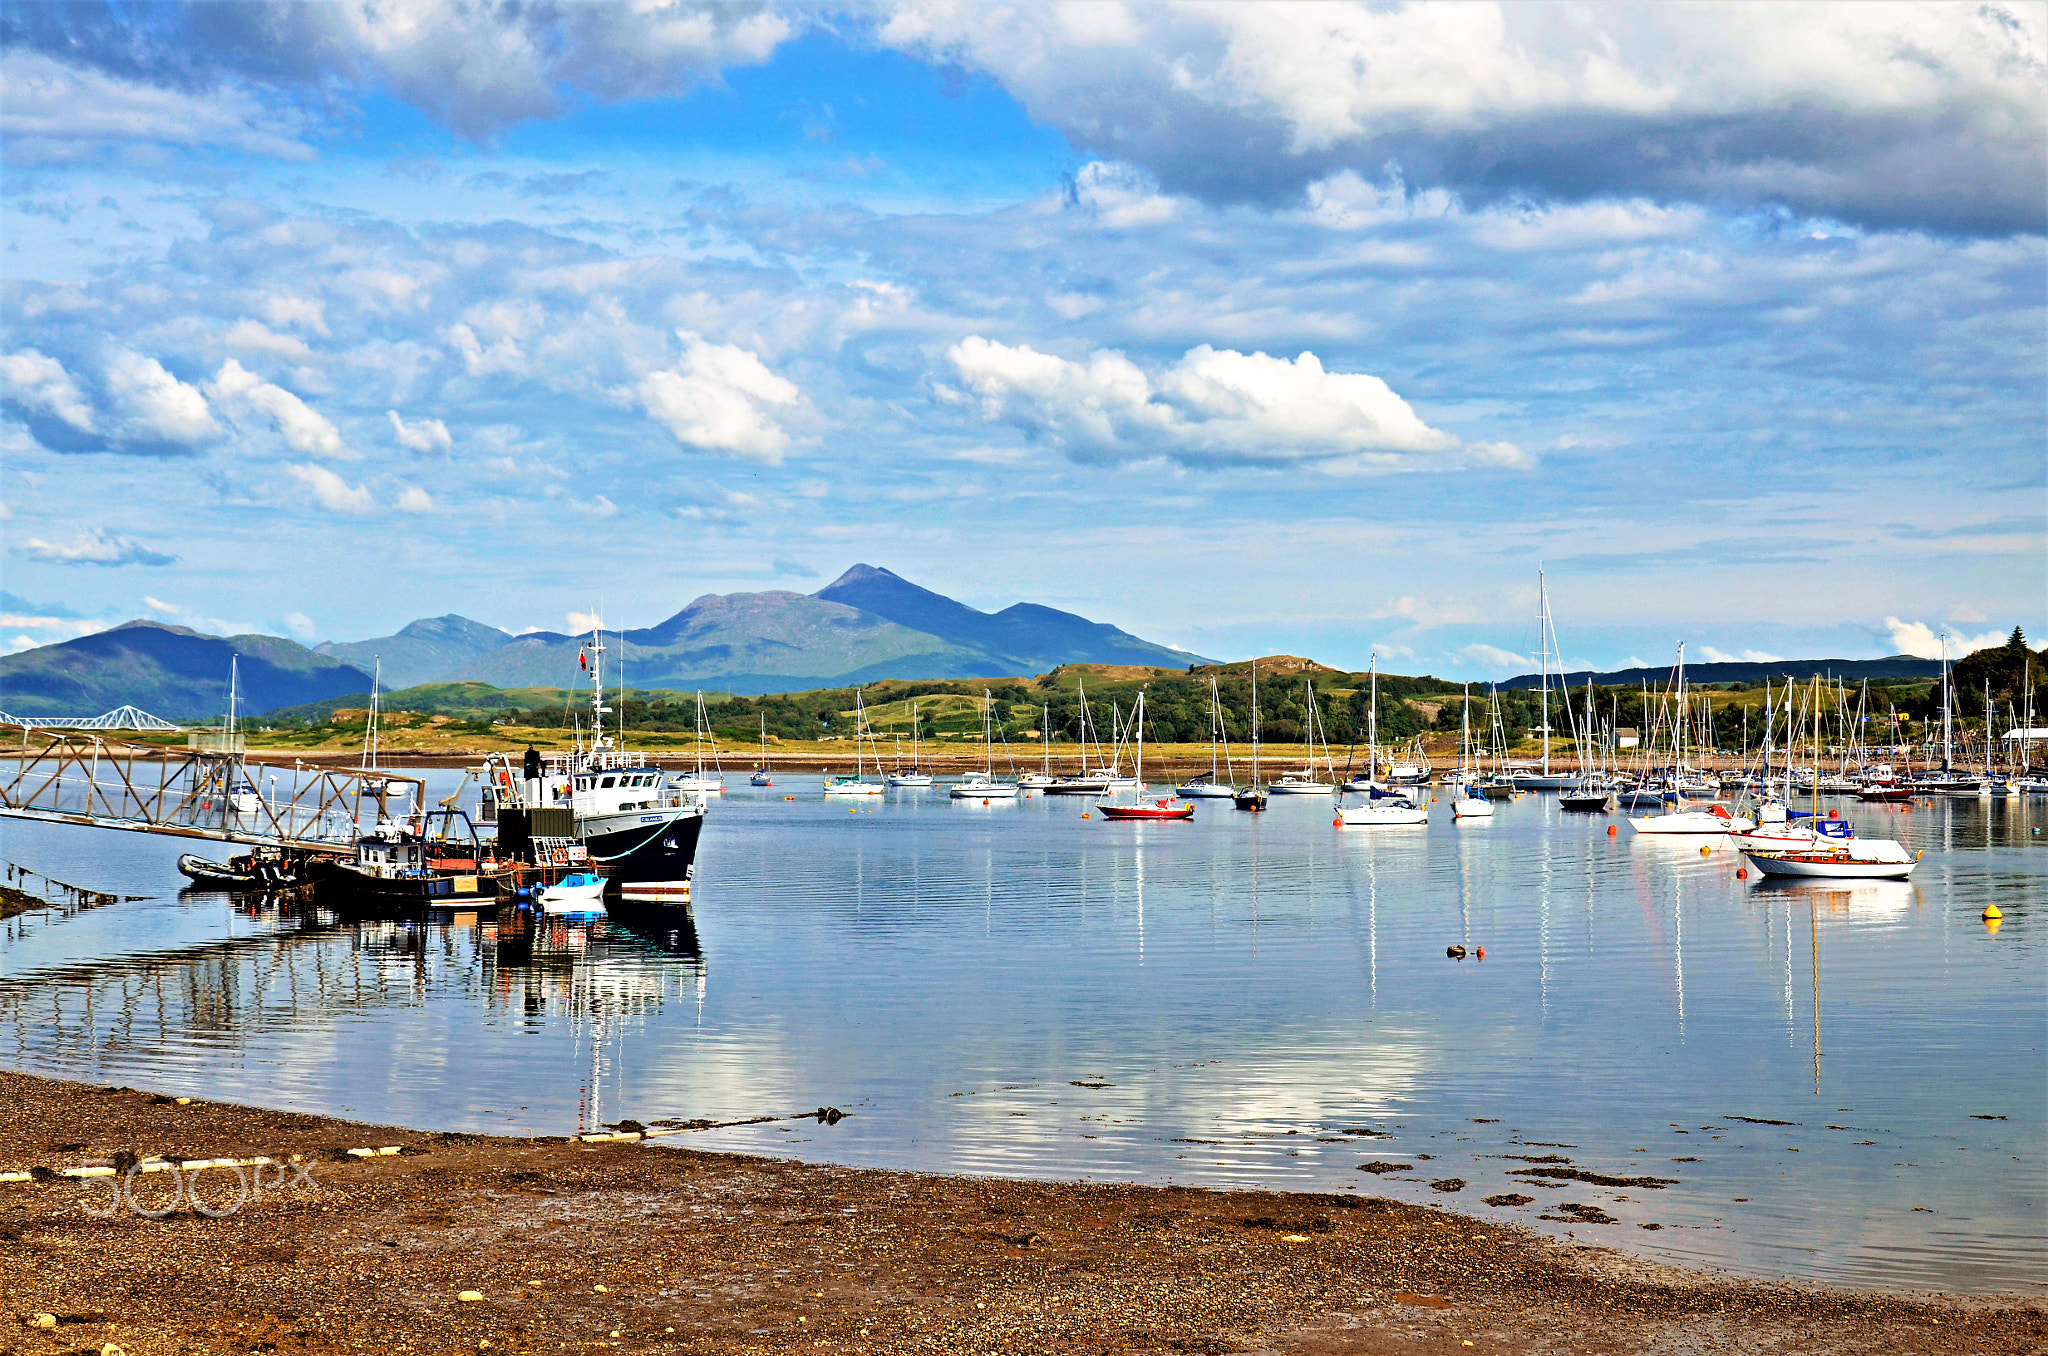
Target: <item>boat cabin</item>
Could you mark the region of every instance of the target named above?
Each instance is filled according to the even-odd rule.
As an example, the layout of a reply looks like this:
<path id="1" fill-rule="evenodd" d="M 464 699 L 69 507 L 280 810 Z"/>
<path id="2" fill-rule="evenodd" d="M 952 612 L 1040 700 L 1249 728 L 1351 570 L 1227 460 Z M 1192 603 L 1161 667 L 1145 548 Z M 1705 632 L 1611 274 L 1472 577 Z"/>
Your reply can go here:
<path id="1" fill-rule="evenodd" d="M 358 840 L 356 868 L 364 874 L 383 879 L 424 876 L 429 874 L 428 843 L 410 836 L 373 835 Z"/>

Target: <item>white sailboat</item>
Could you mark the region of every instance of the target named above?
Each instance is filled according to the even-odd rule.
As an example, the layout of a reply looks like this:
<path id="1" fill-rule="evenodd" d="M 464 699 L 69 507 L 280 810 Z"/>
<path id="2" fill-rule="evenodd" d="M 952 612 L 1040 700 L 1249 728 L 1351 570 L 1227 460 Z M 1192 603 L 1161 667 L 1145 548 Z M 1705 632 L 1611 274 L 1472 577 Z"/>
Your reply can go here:
<path id="1" fill-rule="evenodd" d="M 1313 689 L 1313 681 L 1308 680 L 1306 701 L 1308 721 L 1307 740 L 1307 766 L 1303 769 L 1283 774 L 1268 786 L 1270 794 L 1330 794 L 1337 790 L 1326 737 L 1322 739 L 1324 768 L 1320 777 L 1316 768 L 1315 753 L 1321 724 Z"/>
<path id="2" fill-rule="evenodd" d="M 1361 777 L 1348 776 L 1341 786 L 1341 791 L 1368 792 L 1377 789 L 1386 789 L 1378 782 L 1379 748 L 1377 741 L 1377 656 L 1375 650 L 1370 659 L 1370 680 L 1367 724 L 1368 767 Z"/>
<path id="3" fill-rule="evenodd" d="M 1557 641 L 1547 593 L 1547 581 L 1544 571 L 1539 566 L 1539 722 L 1538 735 L 1542 746 L 1540 771 L 1515 774 L 1514 784 L 1518 790 L 1561 790 L 1574 780 L 1570 775 L 1552 772 L 1550 754 L 1551 739 L 1550 710 L 1548 706 L 1550 666 L 1553 657 L 1557 661 L 1560 690 L 1568 697 L 1561 653 Z"/>
<path id="4" fill-rule="evenodd" d="M 887 786 L 894 788 L 907 788 L 930 787 L 933 783 L 933 777 L 922 767 L 919 707 L 913 699 L 911 706 L 913 744 L 911 768 L 907 771 L 900 768 L 893 770 L 885 779 Z"/>
<path id="5" fill-rule="evenodd" d="M 1711 805 L 1703 809 L 1689 809 L 1680 788 L 1667 793 L 1667 806 L 1663 814 L 1644 816 L 1629 816 L 1628 821 L 1635 832 L 1647 834 L 1706 834 L 1747 833 L 1757 826 L 1750 817 L 1733 815 L 1721 805 Z M 1685 730 L 1687 725 L 1683 654 L 1684 644 L 1679 642 L 1676 665 L 1676 697 L 1673 724 L 1674 782 L 1682 788 L 1685 768 Z"/>
<path id="6" fill-rule="evenodd" d="M 1234 794 L 1234 770 L 1229 757 L 1226 728 L 1222 716 L 1217 678 L 1212 672 L 1211 739 L 1212 766 L 1208 774 L 1198 774 L 1179 785 L 1175 790 L 1184 798 L 1231 798 Z M 1217 758 L 1219 739 L 1222 746 L 1224 768 L 1219 769 Z M 1227 773 L 1227 780 L 1218 780 L 1219 770 Z"/>
<path id="7" fill-rule="evenodd" d="M 1040 772 L 1024 774 L 1018 778 L 1018 787 L 1028 790 L 1044 790 L 1054 785 L 1056 780 L 1051 771 L 1051 734 L 1049 722 L 1049 704 L 1043 704 L 1041 715 L 1040 737 L 1042 748 L 1042 768 Z"/>
<path id="8" fill-rule="evenodd" d="M 992 762 L 992 717 L 993 703 L 992 692 L 985 689 L 984 714 L 984 734 L 985 764 L 984 771 L 970 773 L 950 789 L 949 794 L 952 799 L 975 799 L 980 800 L 1013 799 L 1020 793 L 1017 783 L 999 781 L 993 777 Z"/>
<path id="9" fill-rule="evenodd" d="M 885 789 L 882 781 L 865 778 L 863 744 L 872 741 L 873 736 L 866 719 L 863 692 L 856 688 L 856 729 L 854 739 L 856 747 L 856 769 L 853 775 L 825 779 L 823 789 L 826 795 L 880 796 Z M 879 754 L 877 749 L 875 761 L 878 775 L 880 771 Z"/>
<path id="10" fill-rule="evenodd" d="M 1079 755 L 1083 770 L 1077 775 L 1059 776 L 1043 790 L 1049 795 L 1087 794 L 1098 795 L 1110 789 L 1115 769 L 1098 767 L 1092 770 L 1087 767 L 1090 737 L 1095 728 L 1085 694 L 1085 679 L 1076 678 L 1080 715 Z M 1103 763 L 1098 733 L 1095 743 L 1097 764 Z"/>
<path id="11" fill-rule="evenodd" d="M 1476 788 L 1477 776 L 1473 765 L 1470 747 L 1470 701 L 1469 684 L 1466 684 L 1461 719 L 1459 765 L 1455 781 L 1459 793 L 1452 805 L 1454 819 L 1490 819 L 1494 814 L 1494 805 Z"/>
<path id="12" fill-rule="evenodd" d="M 772 769 L 765 731 L 765 710 L 761 714 L 761 764 L 750 776 L 750 785 L 764 787 L 772 786 Z"/>
<path id="13" fill-rule="evenodd" d="M 669 787 L 679 791 L 702 795 L 721 794 L 725 791 L 722 769 L 716 745 L 715 734 L 710 735 L 713 767 L 708 772 L 705 766 L 704 751 L 708 730 L 708 719 L 701 690 L 696 693 L 695 734 L 695 765 L 693 771 L 671 776 L 668 780 Z"/>

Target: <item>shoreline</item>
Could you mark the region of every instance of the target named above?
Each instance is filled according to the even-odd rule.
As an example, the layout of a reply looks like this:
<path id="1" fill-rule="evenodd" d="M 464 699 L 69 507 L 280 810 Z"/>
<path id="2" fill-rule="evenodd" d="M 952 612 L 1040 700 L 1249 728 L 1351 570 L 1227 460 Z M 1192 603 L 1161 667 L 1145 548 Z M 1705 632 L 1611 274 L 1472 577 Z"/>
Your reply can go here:
<path id="1" fill-rule="evenodd" d="M 0 1072 L 0 1172 L 38 1170 L 35 1180 L 0 1183 L 0 1306 L 19 1316 L 52 1315 L 53 1330 L 0 1327 L 0 1351 L 51 1352 L 117 1344 L 130 1356 L 173 1352 L 617 1349 L 668 1352 L 1289 1352 L 1641 1350 L 1669 1341 L 1810 1352 L 2048 1352 L 2048 1304 L 2026 1297 L 1856 1292 L 1693 1271 L 1437 1209 L 1364 1196 L 958 1177 L 696 1151 L 687 1131 L 639 1143 L 434 1133 Z M 157 1220 L 123 1210 L 100 1220 L 80 1207 L 112 1198 L 107 1179 L 63 1179 L 61 1169 L 126 1153 L 184 1159 L 300 1156 L 268 1189 L 222 1219 L 183 1209 Z M 197 1178 L 215 1209 L 236 1196 L 233 1170 L 213 1167 Z M 172 1173 L 131 1176 L 143 1206 L 166 1203 Z M 400 1151 L 352 1158 L 348 1148 Z"/>

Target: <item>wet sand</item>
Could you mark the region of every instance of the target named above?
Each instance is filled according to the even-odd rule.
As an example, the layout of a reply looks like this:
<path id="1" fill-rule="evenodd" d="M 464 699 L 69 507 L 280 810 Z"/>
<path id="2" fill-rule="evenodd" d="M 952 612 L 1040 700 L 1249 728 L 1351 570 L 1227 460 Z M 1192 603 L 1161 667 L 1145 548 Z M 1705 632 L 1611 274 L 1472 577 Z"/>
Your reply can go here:
<path id="1" fill-rule="evenodd" d="M 0 1183 L 0 1352 L 242 1353 L 271 1351 L 476 1352 L 617 1349 L 640 1352 L 1108 1353 L 1733 1352 L 2040 1352 L 2048 1349 L 2048 1311 L 2039 1302 L 1972 1297 L 1866 1294 L 1741 1280 L 1683 1270 L 1363 1194 L 1314 1195 L 1030 1182 L 864 1170 L 689 1151 L 688 1136 L 609 1143 L 435 1134 L 0 1073 L 0 1172 L 36 1170 L 31 1181 Z M 126 1208 L 94 1218 L 114 1196 L 109 1179 L 64 1179 L 61 1169 L 126 1154 L 180 1159 L 299 1155 L 299 1166 L 263 1171 L 264 1189 L 220 1219 L 184 1207 L 156 1220 Z M 196 1175 L 200 1202 L 216 1212 L 237 1200 L 235 1175 L 216 1167 Z M 171 1203 L 171 1173 L 134 1173 L 133 1197 L 147 1210 Z M 401 1153 L 361 1158 L 346 1150 L 393 1146 Z"/>

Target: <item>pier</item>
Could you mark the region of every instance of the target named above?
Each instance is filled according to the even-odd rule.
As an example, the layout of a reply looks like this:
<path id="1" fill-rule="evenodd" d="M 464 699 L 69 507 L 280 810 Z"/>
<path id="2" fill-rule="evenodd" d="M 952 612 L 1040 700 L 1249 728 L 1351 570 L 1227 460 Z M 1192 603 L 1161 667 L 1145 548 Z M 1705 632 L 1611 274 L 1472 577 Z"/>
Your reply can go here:
<path id="1" fill-rule="evenodd" d="M 424 779 L 387 772 L 248 761 L 240 737 L 194 734 L 183 748 L 111 739 L 92 732 L 0 724 L 0 738 L 18 731 L 21 747 L 0 777 L 0 816 L 255 846 L 330 853 L 350 847 L 367 812 L 373 821 L 390 806 L 422 805 Z"/>

